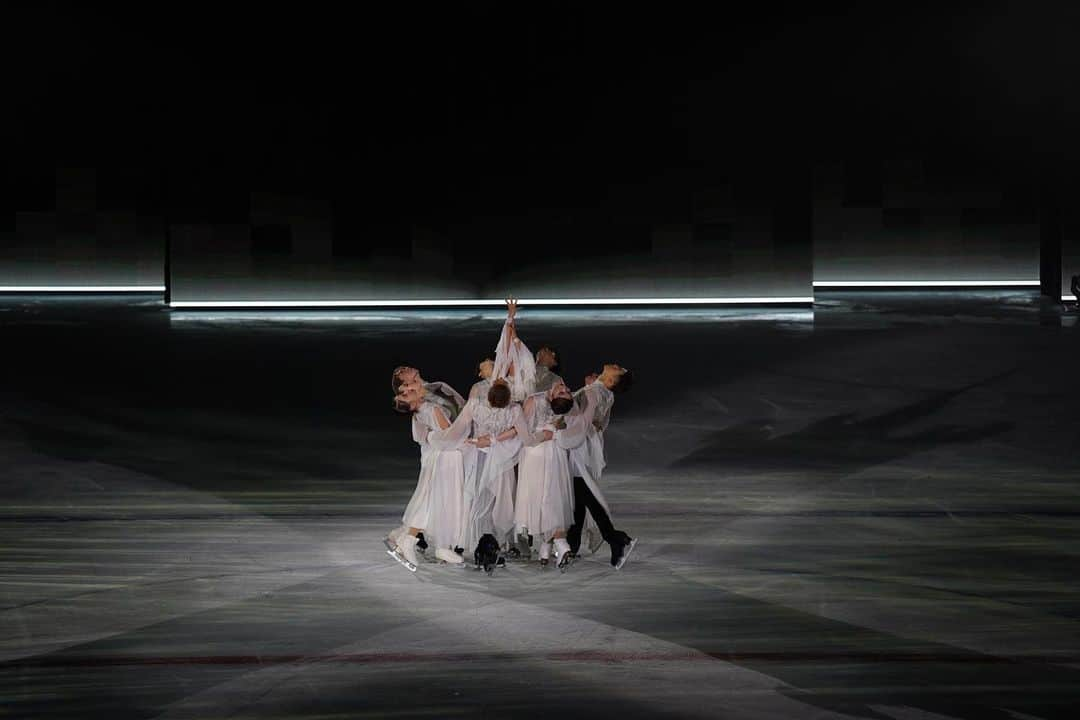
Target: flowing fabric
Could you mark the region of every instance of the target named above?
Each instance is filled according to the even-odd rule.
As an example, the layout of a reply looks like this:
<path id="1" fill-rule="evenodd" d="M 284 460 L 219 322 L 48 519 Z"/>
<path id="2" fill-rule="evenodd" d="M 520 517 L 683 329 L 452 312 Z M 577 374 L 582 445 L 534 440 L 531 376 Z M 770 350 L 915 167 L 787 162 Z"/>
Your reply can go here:
<path id="1" fill-rule="evenodd" d="M 480 422 L 474 419 L 474 431 L 475 436 L 488 435 L 491 439 L 491 446 L 476 450 L 476 462 L 470 474 L 465 477 L 465 518 L 461 544 L 466 550 L 475 547 L 485 533 L 493 534 L 500 545 L 510 540 L 514 525 L 514 500 L 517 489 L 517 479 L 514 470 L 523 441 L 515 436 L 504 440 L 497 440 L 498 435 L 511 427 L 524 427 L 521 407 L 515 405 L 495 410 L 472 399 L 469 403 L 476 403 L 476 416 L 481 418 Z"/>
<path id="2" fill-rule="evenodd" d="M 511 341 L 510 322 L 505 322 L 497 345 L 495 361 L 492 375 L 493 379 L 506 379 L 510 386 L 512 401 L 521 402 L 535 391 L 536 377 L 535 361 L 527 346 L 517 337 Z M 513 365 L 513 374 L 509 371 Z"/>
<path id="3" fill-rule="evenodd" d="M 440 381 L 423 383 L 426 393 L 425 400 L 433 403 L 442 408 L 448 420 L 454 421 L 462 410 L 465 404 L 465 400 L 457 391 L 448 384 Z"/>
<path id="4" fill-rule="evenodd" d="M 582 411 L 587 407 L 592 407 L 591 412 L 581 414 L 590 416 L 584 430 L 584 441 L 574 444 L 576 437 L 566 436 L 565 443 L 568 450 L 572 474 L 577 477 L 582 477 L 591 492 L 607 513 L 611 514 L 610 507 L 600 487 L 600 479 L 606 466 L 603 431 L 608 425 L 614 400 L 614 394 L 599 381 L 595 381 L 574 393 L 577 410 Z M 586 515 L 585 530 L 599 531 L 592 513 Z"/>
<path id="5" fill-rule="evenodd" d="M 471 424 L 471 416 L 464 408 L 455 421 L 444 429 L 440 427 L 437 416 L 440 406 L 425 400 L 414 415 L 413 433 L 415 439 L 419 431 L 424 436 L 421 444 L 421 467 L 416 489 L 405 510 L 402 519 L 404 526 L 422 529 L 433 547 L 452 548 L 459 542 L 464 518 L 464 481 L 466 468 L 475 465 L 475 451 L 465 443 Z"/>
<path id="6" fill-rule="evenodd" d="M 562 435 L 567 444 L 581 444 L 591 418 L 579 410 L 564 417 L 566 427 L 558 428 L 558 418 L 552 410 L 545 393 L 538 393 L 528 398 L 524 411 L 527 436 L 519 459 L 518 490 L 515 505 L 515 525 L 518 533 L 539 536 L 543 541 L 551 540 L 556 530 L 567 530 L 573 523 L 573 491 L 568 452 L 557 440 Z M 553 440 L 544 439 L 544 430 L 553 432 Z"/>
<path id="7" fill-rule="evenodd" d="M 467 550 L 475 548 L 482 534 L 492 534 L 501 545 L 509 540 L 514 526 L 514 506 L 517 484 L 513 466 L 517 464 L 522 442 L 517 436 L 499 442 L 496 436 L 513 427 L 521 434 L 525 429 L 521 406 L 515 405 L 497 409 L 489 407 L 486 402 L 474 399 L 469 402 L 469 412 L 473 417 L 473 437 L 488 435 L 493 442 L 489 447 L 479 449 L 476 454 L 477 460 L 470 474 L 466 476 L 465 491 L 466 518 L 463 531 L 462 546 Z"/>

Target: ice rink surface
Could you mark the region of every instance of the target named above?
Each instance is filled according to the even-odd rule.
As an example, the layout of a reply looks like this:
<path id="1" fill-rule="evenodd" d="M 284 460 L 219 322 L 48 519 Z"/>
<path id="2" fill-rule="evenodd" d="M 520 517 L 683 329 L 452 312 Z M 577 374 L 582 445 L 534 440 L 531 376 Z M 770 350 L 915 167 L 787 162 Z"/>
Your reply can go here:
<path id="1" fill-rule="evenodd" d="M 395 525 L 415 484 L 419 458 L 405 419 L 390 412 L 389 372 L 402 361 L 467 392 L 475 364 L 498 340 L 498 312 L 168 312 L 154 299 L 0 297 L 3 369 L 0 387 L 0 718 L 713 718 L 1072 719 L 1080 702 L 1080 364 L 1077 318 L 1027 292 L 901 293 L 824 293 L 811 310 L 520 311 L 519 332 L 528 344 L 557 344 L 571 384 L 607 360 L 633 368 L 637 385 L 617 401 L 607 439 L 609 465 L 603 481 L 617 524 L 641 540 L 630 562 L 618 573 L 607 562 L 607 546 L 563 573 L 518 563 L 494 574 L 427 563 L 412 575 L 386 557 L 380 539 Z"/>

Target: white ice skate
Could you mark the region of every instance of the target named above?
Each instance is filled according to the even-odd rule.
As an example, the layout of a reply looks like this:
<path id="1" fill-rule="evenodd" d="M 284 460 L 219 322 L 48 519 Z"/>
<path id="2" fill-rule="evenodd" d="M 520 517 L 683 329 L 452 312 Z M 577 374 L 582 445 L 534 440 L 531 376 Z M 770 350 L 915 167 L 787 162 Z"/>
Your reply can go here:
<path id="1" fill-rule="evenodd" d="M 551 542 L 544 542 L 540 545 L 539 552 L 539 560 L 541 568 L 546 569 L 550 562 L 551 549 L 552 545 Z"/>
<path id="2" fill-rule="evenodd" d="M 463 558 L 458 554 L 447 548 L 440 547 L 436 549 L 435 555 L 437 559 L 445 562 L 449 564 L 463 564 L 464 562 Z"/>
<path id="3" fill-rule="evenodd" d="M 394 551 L 400 542 L 402 536 L 406 534 L 406 530 L 403 526 L 399 526 L 390 532 L 383 540 L 384 544 L 389 551 Z"/>
<path id="4" fill-rule="evenodd" d="M 395 550 L 387 550 L 387 553 L 407 569 L 414 573 L 417 571 L 418 561 L 415 552 L 415 548 L 417 540 L 415 536 L 406 534 L 402 537 Z"/>
<path id="5" fill-rule="evenodd" d="M 565 572 L 566 568 L 570 565 L 572 558 L 572 554 L 570 546 L 568 542 L 565 538 L 554 538 L 554 544 L 555 554 L 558 561 L 557 566 L 561 572 Z"/>

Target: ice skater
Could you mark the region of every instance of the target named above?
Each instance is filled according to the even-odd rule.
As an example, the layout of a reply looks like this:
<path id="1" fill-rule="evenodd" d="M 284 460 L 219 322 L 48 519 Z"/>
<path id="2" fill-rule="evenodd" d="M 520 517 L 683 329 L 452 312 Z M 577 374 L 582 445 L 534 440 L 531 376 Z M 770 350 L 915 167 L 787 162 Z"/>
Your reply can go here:
<path id="1" fill-rule="evenodd" d="M 514 526 L 514 506 L 517 483 L 515 469 L 522 443 L 518 436 L 526 427 L 521 406 L 511 402 L 511 392 L 507 382 L 501 378 L 493 381 L 485 399 L 473 398 L 467 404 L 466 413 L 471 416 L 473 425 L 472 436 L 468 442 L 477 448 L 476 458 L 465 485 L 465 520 L 461 546 L 475 554 L 484 535 L 490 535 L 498 544 L 500 552 L 509 552 Z"/>
<path id="2" fill-rule="evenodd" d="M 559 375 L 560 369 L 560 355 L 553 346 L 546 344 L 540 346 L 536 353 L 535 362 L 535 392 L 548 391 L 556 382 L 562 382 L 563 378 Z"/>
<path id="3" fill-rule="evenodd" d="M 526 428 L 519 464 L 518 489 L 515 505 L 515 530 L 520 536 L 540 538 L 539 559 L 542 567 L 548 567 L 553 549 L 560 569 L 565 569 L 571 558 L 571 548 L 567 540 L 567 532 L 573 521 L 574 499 L 567 447 L 583 443 L 587 425 L 591 422 L 591 411 L 586 401 L 585 409 L 576 411 L 572 395 L 563 383 L 558 383 L 544 393 L 537 393 L 529 397 L 523 406 Z"/>
<path id="4" fill-rule="evenodd" d="M 610 510 L 601 490 L 599 481 L 606 464 L 604 437 L 616 395 L 628 391 L 633 385 L 633 372 L 616 364 L 605 364 L 600 374 L 587 376 L 585 386 L 575 393 L 575 402 L 594 408 L 583 441 L 569 449 L 570 466 L 573 475 L 574 505 L 573 523 L 567 535 L 573 558 L 579 555 L 583 529 L 590 536 L 590 551 L 596 553 L 602 541 L 607 541 L 611 550 L 611 565 L 618 569 L 623 567 L 638 541 L 621 530 L 615 528 L 610 516 Z M 586 524 L 586 511 L 596 527 Z"/>
<path id="5" fill-rule="evenodd" d="M 401 386 L 408 384 L 413 385 L 418 383 L 422 384 L 426 392 L 425 400 L 441 407 L 452 423 L 465 405 L 465 399 L 447 383 L 437 381 L 429 382 L 423 379 L 418 368 L 402 365 L 394 369 L 392 376 L 392 392 L 396 397 L 401 391 Z"/>
<path id="6" fill-rule="evenodd" d="M 396 547 L 388 553 L 414 573 L 418 565 L 416 554 L 417 537 L 422 531 L 429 544 L 434 546 L 436 559 L 453 564 L 463 564 L 463 558 L 453 549 L 460 540 L 464 515 L 464 479 L 466 466 L 472 459 L 473 449 L 466 443 L 471 425 L 470 414 L 460 414 L 452 424 L 440 403 L 433 401 L 424 383 L 415 379 L 400 384 L 394 402 L 395 410 L 412 415 L 413 437 L 421 447 L 421 466 L 416 488 L 402 516 L 402 524 L 406 531 L 391 538 Z"/>
<path id="7" fill-rule="evenodd" d="M 469 395 L 469 399 L 479 398 L 481 399 L 486 398 L 492 384 L 492 378 L 494 366 L 494 359 L 491 357 L 486 357 L 477 364 L 477 373 L 478 381 L 474 383 L 470 389 Z"/>

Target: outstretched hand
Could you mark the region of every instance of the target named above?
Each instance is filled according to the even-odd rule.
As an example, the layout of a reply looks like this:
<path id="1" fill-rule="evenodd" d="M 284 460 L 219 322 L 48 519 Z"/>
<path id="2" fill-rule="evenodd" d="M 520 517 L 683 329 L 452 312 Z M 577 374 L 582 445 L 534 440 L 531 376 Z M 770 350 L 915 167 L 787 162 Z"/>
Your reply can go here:
<path id="1" fill-rule="evenodd" d="M 518 301 L 511 296 L 505 299 L 507 310 L 507 320 L 512 324 L 516 315 Z"/>

